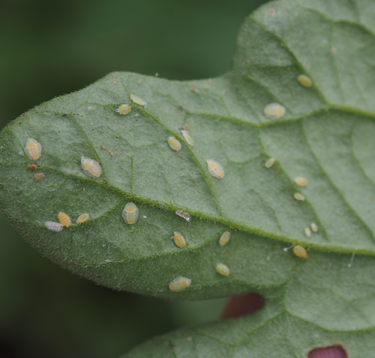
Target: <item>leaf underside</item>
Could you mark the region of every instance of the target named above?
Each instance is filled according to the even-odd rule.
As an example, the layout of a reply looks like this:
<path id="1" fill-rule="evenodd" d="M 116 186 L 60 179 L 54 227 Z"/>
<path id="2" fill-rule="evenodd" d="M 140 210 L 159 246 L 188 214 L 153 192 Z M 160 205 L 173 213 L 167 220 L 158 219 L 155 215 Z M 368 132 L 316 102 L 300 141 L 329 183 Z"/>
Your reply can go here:
<path id="1" fill-rule="evenodd" d="M 266 357 L 305 356 L 311 347 L 342 343 L 352 357 L 363 356 L 364 349 L 373 349 L 375 318 L 373 273 L 375 269 L 375 156 L 375 70 L 375 6 L 371 0 L 283 0 L 265 5 L 248 18 L 239 33 L 231 70 L 221 78 L 186 82 L 170 81 L 131 73 L 115 72 L 79 92 L 57 98 L 25 113 L 6 127 L 0 134 L 0 206 L 15 226 L 33 246 L 58 264 L 108 287 L 172 299 L 206 299 L 253 291 L 259 292 L 269 301 L 256 316 L 182 332 L 153 341 L 128 356 L 138 357 L 158 347 L 161 357 L 180 357 L 188 349 L 191 355 L 226 357 L 258 356 L 257 349 Z M 97 160 L 104 171 L 99 179 L 90 178 L 83 173 L 80 163 L 81 155 Z M 24 153 L 26 138 L 35 138 L 43 145 L 42 157 L 33 163 Z M 58 232 L 47 230 L 45 221 L 56 221 L 61 210 L 72 218 L 73 225 Z M 127 225 L 122 218 L 123 205 L 131 201 L 139 207 L 139 221 L 134 225 Z M 274 102 L 284 105 L 287 114 L 279 119 L 268 119 L 263 112 L 265 106 Z M 167 284 L 178 276 L 190 277 L 192 285 L 182 292 L 171 292 Z M 206 162 L 210 158 L 223 165 L 225 176 L 220 180 L 209 175 Z M 297 258 L 289 248 L 298 244 L 308 249 L 308 260 Z M 175 231 L 182 233 L 189 245 L 181 249 L 170 239 Z M 182 142 L 182 150 L 174 152 L 166 141 L 172 134 Z M 193 148 L 187 144 L 180 132 L 186 123 L 195 142 Z M 304 87 L 296 80 L 300 74 L 307 74 L 314 81 L 311 88 Z M 214 268 L 221 261 L 232 271 L 228 277 L 220 276 Z M 231 231 L 231 240 L 222 248 L 217 240 L 224 231 Z M 132 111 L 124 117 L 115 111 L 121 104 L 132 104 Z M 136 94 L 148 103 L 144 106 L 130 103 L 130 94 Z M 74 223 L 77 217 L 87 211 L 91 218 L 81 226 Z M 36 164 L 45 177 L 37 181 L 29 164 Z M 184 210 L 192 216 L 191 223 L 176 215 L 175 210 Z M 308 185 L 300 188 L 294 181 L 299 175 L 308 178 Z M 303 229 L 317 223 L 318 231 L 307 237 Z M 277 158 L 274 167 L 266 168 L 264 164 L 271 157 Z M 306 201 L 295 201 L 294 193 L 304 194 Z M 264 338 L 270 335 L 280 338 L 271 343 Z M 209 346 L 212 352 L 202 353 Z"/>

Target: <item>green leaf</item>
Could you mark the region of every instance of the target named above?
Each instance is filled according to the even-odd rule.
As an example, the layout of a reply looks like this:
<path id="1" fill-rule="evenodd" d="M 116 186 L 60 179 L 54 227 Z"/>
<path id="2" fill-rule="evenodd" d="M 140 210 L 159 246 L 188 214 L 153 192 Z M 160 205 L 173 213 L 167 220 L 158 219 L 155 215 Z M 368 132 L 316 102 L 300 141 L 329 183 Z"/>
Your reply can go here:
<path id="1" fill-rule="evenodd" d="M 259 315 L 259 326 L 252 327 L 253 318 L 241 319 L 249 338 L 264 353 L 264 340 L 256 337 L 279 331 L 288 343 L 277 356 L 299 355 L 316 345 L 338 340 L 354 347 L 358 330 L 369 330 L 362 337 L 372 337 L 375 321 L 373 276 L 375 248 L 375 161 L 374 157 L 375 79 L 375 4 L 365 0 L 282 0 L 265 5 L 246 20 L 239 34 L 231 70 L 221 78 L 186 82 L 169 81 L 130 73 L 113 73 L 81 91 L 55 99 L 29 111 L 7 126 L 0 134 L 0 203 L 4 212 L 30 243 L 55 262 L 99 283 L 113 288 L 173 299 L 202 299 L 226 296 L 254 290 L 268 299 L 279 296 L 278 313 L 271 319 L 266 308 Z M 225 323 L 212 327 L 233 339 L 232 343 L 211 342 L 225 357 L 228 349 L 247 352 L 250 348 L 232 331 L 237 323 Z M 33 163 L 24 153 L 26 138 L 35 138 L 43 145 L 42 157 L 35 162 L 45 177 L 37 181 L 28 166 Z M 97 180 L 83 174 L 80 163 L 81 155 L 99 161 L 104 173 Z M 58 233 L 47 230 L 45 221 L 56 221 L 61 210 L 72 218 L 74 224 Z M 127 225 L 121 217 L 126 202 L 134 202 L 139 209 L 139 221 L 134 225 Z M 283 118 L 271 119 L 264 115 L 264 106 L 276 102 L 286 108 Z M 192 285 L 182 292 L 170 292 L 168 285 L 177 276 L 191 278 Z M 130 113 L 124 116 L 115 111 L 121 104 L 131 104 L 130 94 L 136 94 L 148 103 L 144 106 L 134 104 Z M 225 170 L 224 178 L 218 179 L 209 174 L 207 159 L 218 161 Z M 298 243 L 308 249 L 308 260 L 297 258 L 290 248 Z M 178 335 L 152 343 L 172 354 L 170 340 L 177 343 Z M 182 233 L 188 244 L 183 248 L 177 247 L 170 238 L 174 232 Z M 172 135 L 182 142 L 182 150 L 174 152 L 166 141 Z M 186 123 L 195 142 L 192 148 L 184 139 L 181 130 Z M 225 278 L 216 272 L 215 266 L 222 262 L 230 268 L 231 274 Z M 313 87 L 304 87 L 296 80 L 303 73 L 312 79 Z M 228 244 L 221 247 L 218 241 L 221 234 L 228 230 L 232 235 Z M 174 213 L 183 209 L 193 217 L 189 223 Z M 74 221 L 86 211 L 91 219 L 78 226 Z M 294 181 L 299 175 L 308 178 L 308 186 L 300 187 Z M 317 223 L 318 231 L 307 237 L 304 229 Z M 315 337 L 299 335 L 302 329 L 314 330 Z M 266 169 L 265 162 L 272 157 L 277 158 L 274 166 Z M 297 338 L 290 337 L 286 328 L 293 326 Z M 301 193 L 307 200 L 295 201 L 294 193 Z"/>
<path id="2" fill-rule="evenodd" d="M 277 300 L 269 300 L 262 310 L 252 315 L 222 322 L 215 322 L 191 329 L 184 329 L 168 335 L 156 338 L 129 352 L 122 358 L 142 358 L 146 357 L 161 358 L 199 357 L 214 358 L 266 357 L 270 358 L 289 357 L 307 357 L 309 352 L 316 347 L 324 347 L 340 345 L 347 351 L 349 357 L 356 357 L 371 356 L 375 347 L 374 332 L 357 332 L 353 331 L 349 333 L 331 330 L 327 331 L 289 314 L 283 311 L 281 302 Z"/>

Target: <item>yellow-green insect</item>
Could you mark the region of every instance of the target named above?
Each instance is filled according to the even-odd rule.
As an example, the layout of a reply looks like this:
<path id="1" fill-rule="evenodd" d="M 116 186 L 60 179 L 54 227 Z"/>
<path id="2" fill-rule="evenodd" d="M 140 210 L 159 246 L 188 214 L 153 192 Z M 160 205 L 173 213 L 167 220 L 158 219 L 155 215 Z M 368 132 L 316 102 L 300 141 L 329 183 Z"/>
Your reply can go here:
<path id="1" fill-rule="evenodd" d="M 171 149 L 175 150 L 173 151 L 177 151 L 181 150 L 181 145 L 180 141 L 175 138 L 174 136 L 170 136 L 168 139 L 168 143 Z"/>
<path id="2" fill-rule="evenodd" d="M 139 105 L 143 106 L 147 104 L 146 101 L 145 101 L 138 96 L 133 94 L 131 94 L 130 97 L 133 102 Z"/>
<path id="3" fill-rule="evenodd" d="M 308 184 L 308 180 L 306 178 L 302 177 L 299 177 L 295 178 L 295 181 L 297 185 L 302 186 L 306 186 Z"/>
<path id="4" fill-rule="evenodd" d="M 186 245 L 186 241 L 184 237 L 178 232 L 174 232 L 174 236 L 172 238 L 177 246 L 181 248 L 185 247 Z"/>
<path id="5" fill-rule="evenodd" d="M 298 78 L 299 83 L 303 86 L 306 87 L 311 87 L 312 85 L 312 81 L 308 76 L 304 75 L 300 75 Z"/>
<path id="6" fill-rule="evenodd" d="M 81 166 L 85 174 L 90 177 L 95 178 L 95 179 L 101 176 L 102 172 L 102 170 L 98 162 L 94 160 L 89 158 L 85 158 L 83 155 L 81 158 Z"/>
<path id="7" fill-rule="evenodd" d="M 281 118 L 286 114 L 286 110 L 285 107 L 277 103 L 271 103 L 264 107 L 264 113 L 267 118 L 273 119 L 277 119 Z"/>
<path id="8" fill-rule="evenodd" d="M 117 110 L 116 108 L 116 112 L 122 115 L 126 115 L 126 114 L 130 113 L 131 109 L 131 106 L 128 104 L 123 104 L 119 106 Z"/>
<path id="9" fill-rule="evenodd" d="M 32 160 L 36 160 L 40 158 L 41 156 L 42 151 L 42 147 L 40 143 L 34 139 L 32 138 L 28 138 L 24 149 L 25 153 L 28 157 L 28 158 Z"/>
<path id="10" fill-rule="evenodd" d="M 318 225 L 317 227 L 316 223 L 311 223 L 311 228 L 313 232 L 317 232 L 318 230 Z"/>
<path id="11" fill-rule="evenodd" d="M 225 175 L 225 173 L 223 167 L 218 163 L 211 159 L 210 158 L 207 162 L 208 170 L 211 175 L 219 179 L 222 179 Z"/>
<path id="12" fill-rule="evenodd" d="M 76 221 L 77 224 L 81 224 L 85 222 L 89 219 L 89 215 L 88 213 L 84 213 L 80 215 Z"/>
<path id="13" fill-rule="evenodd" d="M 64 225 L 65 227 L 69 227 L 71 224 L 71 220 L 69 216 L 65 213 L 64 212 L 60 212 L 58 215 L 58 217 L 60 224 Z"/>
<path id="14" fill-rule="evenodd" d="M 137 222 L 139 214 L 139 210 L 135 204 L 131 202 L 130 202 L 126 204 L 122 213 L 123 218 L 126 224 L 134 224 Z"/>
<path id="15" fill-rule="evenodd" d="M 217 263 L 216 269 L 219 274 L 223 276 L 227 276 L 231 273 L 230 272 L 229 268 L 225 265 L 221 263 L 219 263 L 218 265 Z"/>
<path id="16" fill-rule="evenodd" d="M 276 159 L 272 157 L 268 159 L 265 164 L 265 167 L 268 168 L 272 167 L 276 160 Z"/>
<path id="17" fill-rule="evenodd" d="M 229 231 L 226 231 L 220 236 L 219 243 L 222 247 L 223 246 L 227 244 L 229 242 L 231 234 Z"/>
<path id="18" fill-rule="evenodd" d="M 190 286 L 192 281 L 191 279 L 184 277 L 180 276 L 176 278 L 169 283 L 169 287 L 171 291 L 176 292 L 184 290 L 185 288 Z"/>
<path id="19" fill-rule="evenodd" d="M 303 196 L 303 195 L 299 193 L 295 193 L 294 196 L 295 199 L 299 201 L 305 201 L 305 196 Z"/>
<path id="20" fill-rule="evenodd" d="M 309 227 L 306 227 L 304 230 L 305 234 L 307 237 L 311 237 L 311 231 Z"/>
<path id="21" fill-rule="evenodd" d="M 186 141 L 190 146 L 194 146 L 195 143 L 194 142 L 193 138 L 189 135 L 188 131 L 184 130 L 181 131 L 181 132 L 183 136 Z"/>
<path id="22" fill-rule="evenodd" d="M 299 257 L 302 258 L 308 258 L 307 252 L 306 252 L 305 248 L 301 247 L 303 246 L 297 245 L 296 245 L 293 250 L 294 254 Z"/>

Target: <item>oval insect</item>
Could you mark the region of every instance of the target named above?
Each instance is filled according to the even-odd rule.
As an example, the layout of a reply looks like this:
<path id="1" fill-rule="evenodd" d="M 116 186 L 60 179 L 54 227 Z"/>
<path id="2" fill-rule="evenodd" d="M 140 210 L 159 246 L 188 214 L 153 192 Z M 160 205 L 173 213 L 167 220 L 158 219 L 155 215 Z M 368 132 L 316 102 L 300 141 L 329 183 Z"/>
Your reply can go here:
<path id="1" fill-rule="evenodd" d="M 186 246 L 186 241 L 184 237 L 178 232 L 174 232 L 174 236 L 171 238 L 173 239 L 175 244 L 180 248 L 182 248 Z"/>
<path id="2" fill-rule="evenodd" d="M 307 252 L 306 252 L 305 248 L 301 247 L 303 246 L 297 245 L 293 248 L 293 250 L 294 254 L 298 257 L 303 258 L 308 258 Z"/>
<path id="3" fill-rule="evenodd" d="M 191 279 L 185 277 L 179 276 L 170 282 L 169 285 L 170 290 L 174 292 L 181 291 L 190 286 L 192 281 Z"/>
<path id="4" fill-rule="evenodd" d="M 52 231 L 59 232 L 64 228 L 64 225 L 61 224 L 56 222 L 48 221 L 45 223 L 46 228 Z"/>
<path id="5" fill-rule="evenodd" d="M 219 179 L 222 179 L 225 175 L 225 173 L 223 167 L 218 163 L 211 159 L 210 158 L 207 162 L 208 170 L 211 175 Z"/>
<path id="6" fill-rule="evenodd" d="M 179 210 L 180 211 L 176 211 L 176 215 L 177 215 L 185 219 L 186 221 L 190 222 L 191 220 L 191 218 L 190 214 L 186 213 L 185 211 Z"/>
<path id="7" fill-rule="evenodd" d="M 146 101 L 145 101 L 138 96 L 133 94 L 131 94 L 130 97 L 134 104 L 135 103 L 139 105 L 143 106 L 147 104 Z"/>
<path id="8" fill-rule="evenodd" d="M 65 227 L 69 227 L 71 224 L 71 220 L 69 216 L 65 213 L 64 212 L 60 212 L 58 215 L 58 217 L 60 224 L 64 225 Z"/>
<path id="9" fill-rule="evenodd" d="M 295 193 L 294 196 L 295 199 L 299 201 L 305 201 L 305 196 L 303 196 L 303 195 L 299 193 Z"/>
<path id="10" fill-rule="evenodd" d="M 313 232 L 317 232 L 318 230 L 318 225 L 317 227 L 316 223 L 311 223 L 311 225 L 310 225 Z"/>
<path id="11" fill-rule="evenodd" d="M 35 165 L 28 165 L 28 168 L 33 170 L 37 170 L 39 168 Z"/>
<path id="12" fill-rule="evenodd" d="M 276 159 L 272 157 L 268 159 L 265 163 L 265 167 L 268 168 L 272 167 L 274 164 L 276 160 Z"/>
<path id="13" fill-rule="evenodd" d="M 95 179 L 101 176 L 102 172 L 102 170 L 98 162 L 94 160 L 89 158 L 85 158 L 83 155 L 81 158 L 81 166 L 85 174 L 90 177 L 95 178 Z"/>
<path id="14" fill-rule="evenodd" d="M 298 78 L 299 83 L 303 86 L 306 87 L 311 87 L 312 85 L 312 81 L 308 76 L 304 75 L 300 75 Z"/>
<path id="15" fill-rule="evenodd" d="M 186 141 L 190 146 L 194 146 L 195 143 L 194 142 L 193 138 L 189 135 L 188 131 L 182 130 L 181 132 L 183 136 Z"/>
<path id="16" fill-rule="evenodd" d="M 131 109 L 131 106 L 128 104 L 123 104 L 119 106 L 117 110 L 116 108 L 116 112 L 122 115 L 126 115 L 126 114 L 130 113 Z"/>
<path id="17" fill-rule="evenodd" d="M 230 271 L 228 267 L 222 263 L 218 263 L 220 264 L 217 264 L 216 269 L 219 274 L 223 276 L 228 276 L 230 273 Z"/>
<path id="18" fill-rule="evenodd" d="M 77 224 L 81 224 L 85 222 L 89 219 L 89 215 L 88 213 L 84 213 L 80 215 L 76 221 Z"/>
<path id="19" fill-rule="evenodd" d="M 309 227 L 306 227 L 304 230 L 305 234 L 307 237 L 311 237 L 311 231 Z"/>
<path id="20" fill-rule="evenodd" d="M 28 138 L 24 149 L 25 153 L 28 157 L 28 158 L 32 160 L 36 160 L 40 158 L 41 156 L 42 151 L 42 147 L 40 143 L 34 139 L 32 138 Z"/>
<path id="21" fill-rule="evenodd" d="M 306 186 L 308 184 L 308 180 L 306 178 L 302 177 L 299 177 L 295 178 L 295 181 L 297 185 L 302 186 Z"/>
<path id="22" fill-rule="evenodd" d="M 131 202 L 130 202 L 125 205 L 125 206 L 122 213 L 123 218 L 126 224 L 130 224 L 128 225 L 134 224 L 137 222 L 139 215 L 139 210 L 135 204 Z"/>
<path id="23" fill-rule="evenodd" d="M 38 173 L 34 175 L 35 180 L 39 180 L 43 178 L 44 177 L 46 176 L 42 173 Z"/>
<path id="24" fill-rule="evenodd" d="M 174 136 L 170 136 L 168 139 L 168 143 L 171 149 L 175 150 L 173 151 L 177 151 L 181 150 L 181 145 L 180 141 L 175 138 Z"/>
<path id="25" fill-rule="evenodd" d="M 229 231 L 226 231 L 220 236 L 219 243 L 222 247 L 223 246 L 227 244 L 229 242 L 231 234 Z"/>
<path id="26" fill-rule="evenodd" d="M 267 118 L 273 119 L 277 119 L 281 118 L 286 114 L 286 110 L 285 107 L 277 103 L 271 103 L 264 107 L 264 113 Z"/>

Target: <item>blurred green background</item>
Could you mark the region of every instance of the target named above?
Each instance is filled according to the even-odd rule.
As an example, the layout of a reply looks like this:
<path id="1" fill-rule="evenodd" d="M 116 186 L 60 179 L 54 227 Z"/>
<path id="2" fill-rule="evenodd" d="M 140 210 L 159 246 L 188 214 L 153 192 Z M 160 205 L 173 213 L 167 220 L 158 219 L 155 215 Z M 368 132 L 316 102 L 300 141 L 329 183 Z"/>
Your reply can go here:
<path id="1" fill-rule="evenodd" d="M 163 78 L 185 80 L 219 76 L 228 70 L 238 29 L 246 16 L 266 1 L 258 0 L 108 0 L 104 1 L 54 0 L 0 0 L 0 128 L 29 109 L 56 96 L 79 90 L 112 71 L 130 71 L 150 75 L 157 73 Z M 0 212 L 0 358 L 36 357 L 73 358 L 116 358 L 138 344 L 154 336 L 166 333 L 184 326 L 202 323 L 217 319 L 225 303 L 226 299 L 200 302 L 171 302 L 103 288 L 59 268 L 30 247 L 15 231 Z"/>

